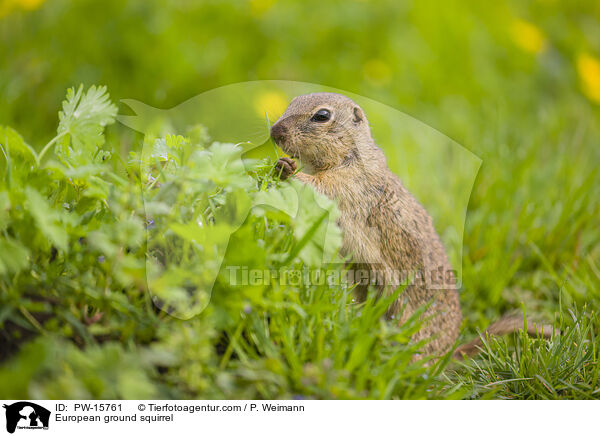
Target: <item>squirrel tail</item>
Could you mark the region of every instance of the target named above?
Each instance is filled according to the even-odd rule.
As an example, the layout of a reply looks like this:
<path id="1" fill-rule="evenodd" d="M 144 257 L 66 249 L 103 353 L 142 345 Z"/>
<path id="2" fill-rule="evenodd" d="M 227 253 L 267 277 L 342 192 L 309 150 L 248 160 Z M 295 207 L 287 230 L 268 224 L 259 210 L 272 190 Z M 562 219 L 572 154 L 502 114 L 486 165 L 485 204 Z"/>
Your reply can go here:
<path id="1" fill-rule="evenodd" d="M 516 332 L 523 329 L 524 325 L 522 316 L 509 316 L 502 318 L 491 325 L 480 335 L 471 341 L 456 348 L 453 354 L 454 359 L 461 359 L 465 356 L 472 356 L 479 353 L 483 344 L 482 337 L 489 335 L 500 336 Z M 552 338 L 553 334 L 560 335 L 560 331 L 551 325 L 547 324 L 537 325 L 527 320 L 527 334 L 532 337 L 548 339 Z"/>

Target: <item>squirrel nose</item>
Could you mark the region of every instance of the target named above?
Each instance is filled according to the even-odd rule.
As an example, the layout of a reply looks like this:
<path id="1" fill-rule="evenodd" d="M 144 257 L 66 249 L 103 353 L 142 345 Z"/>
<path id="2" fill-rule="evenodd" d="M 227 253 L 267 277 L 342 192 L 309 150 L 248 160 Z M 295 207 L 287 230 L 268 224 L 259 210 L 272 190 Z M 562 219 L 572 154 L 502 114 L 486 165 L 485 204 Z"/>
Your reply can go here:
<path id="1" fill-rule="evenodd" d="M 283 124 L 279 122 L 274 124 L 271 128 L 271 137 L 276 141 L 274 142 L 278 143 L 284 139 L 288 132 L 286 127 L 282 125 Z"/>

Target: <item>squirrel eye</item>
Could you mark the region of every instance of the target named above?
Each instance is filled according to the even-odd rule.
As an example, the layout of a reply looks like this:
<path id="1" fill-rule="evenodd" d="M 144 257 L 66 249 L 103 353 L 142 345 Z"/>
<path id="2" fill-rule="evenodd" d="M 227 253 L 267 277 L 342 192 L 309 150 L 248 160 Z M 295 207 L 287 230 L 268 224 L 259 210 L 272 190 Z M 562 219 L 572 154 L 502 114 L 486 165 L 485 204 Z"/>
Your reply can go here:
<path id="1" fill-rule="evenodd" d="M 331 114 L 329 110 L 325 109 L 320 109 L 312 116 L 311 121 L 320 122 L 325 122 L 331 119 Z"/>

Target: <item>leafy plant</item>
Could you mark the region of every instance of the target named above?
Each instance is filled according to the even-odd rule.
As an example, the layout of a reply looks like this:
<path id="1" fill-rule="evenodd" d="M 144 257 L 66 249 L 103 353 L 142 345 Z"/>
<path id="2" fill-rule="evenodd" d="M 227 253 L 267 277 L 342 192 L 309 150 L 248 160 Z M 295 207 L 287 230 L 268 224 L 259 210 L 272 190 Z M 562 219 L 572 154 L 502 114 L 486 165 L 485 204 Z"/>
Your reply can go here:
<path id="1" fill-rule="evenodd" d="M 60 161 L 45 158 L 49 145 L 38 156 L 14 131 L 4 128 L 5 173 L 0 193 L 2 245 L 12 252 L 0 256 L 1 348 L 0 395 L 17 397 L 138 398 L 160 395 L 169 397 L 264 398 L 428 398 L 440 394 L 435 385 L 445 361 L 426 367 L 426 359 L 414 361 L 420 345 L 408 341 L 420 325 L 418 313 L 402 326 L 387 323 L 382 317 L 393 296 L 377 299 L 372 295 L 363 303 L 352 302 L 352 290 L 342 285 L 343 263 L 322 264 L 332 256 L 325 248 L 339 246 L 342 237 L 334 224 L 336 212 L 333 202 L 298 184 L 278 184 L 270 161 L 242 160 L 239 148 L 231 144 L 197 143 L 177 135 L 145 139 L 148 148 L 131 153 L 126 163 L 98 137 L 116 114 L 103 88 L 68 92 L 56 137 L 50 141 Z M 230 274 L 231 267 L 280 272 L 255 283 L 238 283 Z M 188 316 L 186 321 L 168 314 L 182 308 L 193 308 L 196 303 L 200 309 Z M 216 271 L 211 295 L 203 294 L 207 269 Z M 289 274 L 310 273 L 314 281 L 293 280 Z M 216 250 L 225 248 L 223 264 L 214 263 Z M 19 377 L 9 375 L 26 361 Z M 338 282 L 323 279 L 334 272 Z M 288 195 L 293 187 L 301 198 Z"/>

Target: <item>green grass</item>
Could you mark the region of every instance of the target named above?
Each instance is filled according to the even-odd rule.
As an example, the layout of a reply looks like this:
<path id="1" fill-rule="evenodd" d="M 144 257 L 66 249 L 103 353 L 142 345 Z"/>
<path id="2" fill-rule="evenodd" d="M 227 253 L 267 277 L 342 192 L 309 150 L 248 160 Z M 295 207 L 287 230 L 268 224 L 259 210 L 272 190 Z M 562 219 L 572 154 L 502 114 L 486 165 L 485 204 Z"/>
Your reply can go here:
<path id="1" fill-rule="evenodd" d="M 571 310 L 564 314 L 556 325 L 561 327 L 561 334 L 557 333 L 551 340 L 533 339 L 522 332 L 516 335 L 512 344 L 504 338 L 489 338 L 482 348 L 482 353 L 476 360 L 466 363 L 459 369 L 449 372 L 449 382 L 469 388 L 472 398 L 535 399 L 598 399 L 600 392 L 598 385 L 598 341 L 596 337 L 598 322 L 596 312 L 579 312 Z"/>
<path id="2" fill-rule="evenodd" d="M 10 128 L 3 128 L 2 240 L 1 277 L 3 363 L 0 376 L 3 397 L 85 398 L 196 397 L 223 398 L 456 398 L 479 397 L 522 398 L 598 398 L 598 320 L 593 306 L 576 312 L 580 286 L 599 284 L 598 269 L 589 255 L 575 285 L 563 286 L 561 273 L 532 241 L 529 249 L 544 272 L 569 300 L 564 308 L 555 306 L 561 334 L 548 341 L 518 335 L 511 346 L 502 338 L 486 341 L 480 356 L 464 363 L 452 363 L 449 356 L 436 361 L 412 359 L 422 345 L 409 339 L 422 325 L 417 312 L 401 327 L 385 321 L 383 314 L 402 289 L 387 298 L 376 299 L 373 292 L 363 304 L 354 302 L 351 289 L 343 286 L 278 279 L 240 285 L 231 281 L 227 266 L 241 266 L 261 270 L 320 270 L 325 275 L 338 265 L 321 266 L 324 247 L 321 237 L 328 209 L 336 211 L 324 197 L 315 213 L 313 190 L 299 189 L 299 212 L 289 215 L 292 188 L 302 185 L 277 182 L 271 160 L 241 162 L 238 147 L 197 142 L 182 137 L 146 138 L 144 153 L 131 152 L 127 163 L 110 151 L 111 144 L 104 144 L 102 125 L 112 123 L 116 112 L 102 89 L 68 93 L 56 138 L 51 141 L 57 159 L 43 159 Z M 229 248 L 221 253 L 224 261 L 211 294 L 205 294 L 207 271 L 215 266 L 215 251 L 232 234 Z M 328 249 L 340 245 L 339 234 L 333 233 L 326 242 Z M 169 313 L 156 309 L 150 299 L 152 294 Z M 499 261 L 501 253 L 490 252 L 487 256 Z M 543 315 L 546 305 L 532 305 Z M 198 289 L 191 296 L 184 289 Z M 466 313 L 473 307 L 463 303 Z"/>
<path id="3" fill-rule="evenodd" d="M 275 279 L 242 286 L 231 281 L 226 267 L 234 265 L 263 270 L 321 270 L 323 275 L 342 269 L 341 263 L 320 266 L 325 246 L 340 246 L 340 232 L 330 232 L 326 241 L 319 239 L 334 203 L 322 197 L 316 210 L 313 189 L 299 189 L 298 214 L 288 215 L 291 185 L 276 182 L 273 161 L 240 161 L 238 147 L 228 144 L 193 143 L 182 137 L 144 138 L 149 150 L 139 153 L 132 151 L 127 162 L 109 151 L 112 144 L 104 144 L 103 126 L 114 122 L 114 107 L 101 87 L 70 92 L 63 104 L 53 156 L 45 160 L 8 127 L 3 129 L 2 244 L 0 287 L 2 334 L 1 396 L 6 397 L 85 398 L 196 397 L 219 398 L 422 398 L 435 397 L 439 389 L 431 382 L 440 375 L 442 364 L 428 366 L 412 360 L 420 345 L 408 341 L 420 326 L 417 313 L 402 327 L 390 325 L 382 317 L 396 294 L 381 300 L 371 295 L 365 303 L 353 303 L 351 288 L 320 283 L 297 283 Z M 206 278 L 217 280 L 213 290 L 207 286 Z M 231 233 L 228 250 L 219 252 L 225 245 Z M 224 264 L 214 263 L 220 253 Z"/>

